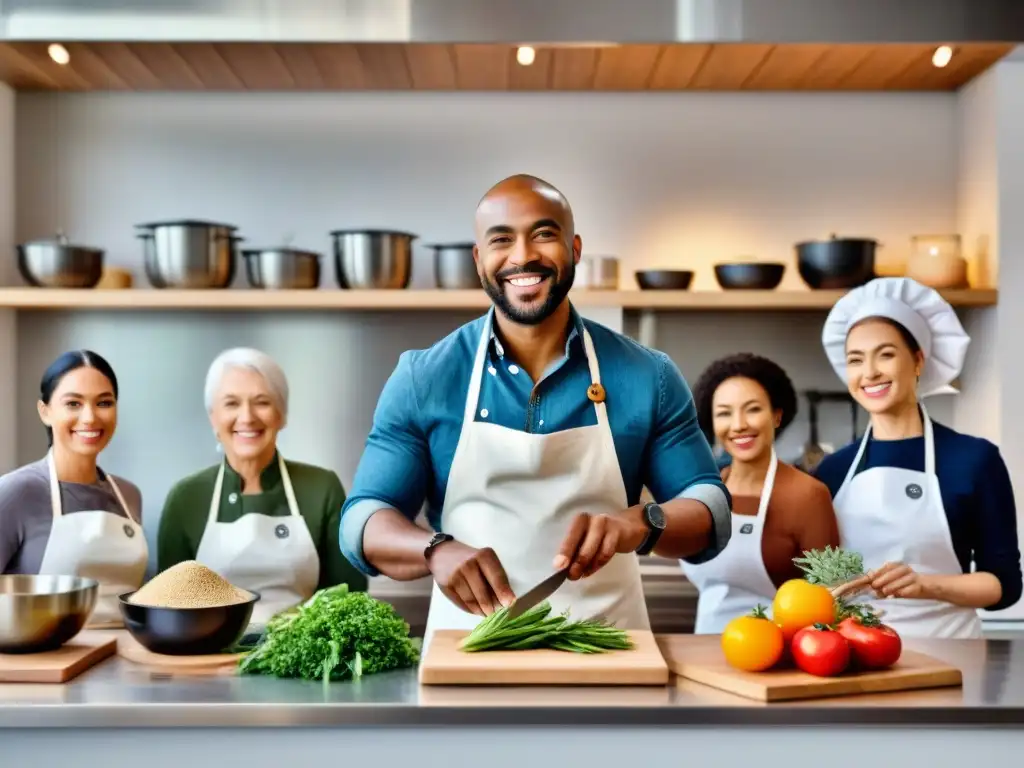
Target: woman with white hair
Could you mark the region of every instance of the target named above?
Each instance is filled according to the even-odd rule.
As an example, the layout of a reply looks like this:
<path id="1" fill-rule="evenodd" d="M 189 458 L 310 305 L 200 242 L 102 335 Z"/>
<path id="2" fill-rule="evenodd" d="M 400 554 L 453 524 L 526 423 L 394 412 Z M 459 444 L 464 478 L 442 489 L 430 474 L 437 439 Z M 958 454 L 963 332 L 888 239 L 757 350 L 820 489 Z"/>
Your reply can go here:
<path id="1" fill-rule="evenodd" d="M 318 589 L 346 582 L 352 590 L 366 590 L 367 579 L 345 560 L 338 542 L 341 511 L 346 494 L 335 471 L 283 459 L 276 447 L 277 437 L 288 421 L 288 384 L 282 369 L 267 355 L 255 349 L 235 348 L 225 351 L 212 362 L 205 384 L 205 404 L 215 436 L 223 449 L 224 460 L 179 481 L 169 492 L 160 521 L 158 540 L 158 567 L 160 571 L 186 560 L 197 560 L 237 586 L 260 593 L 251 623 L 263 625 L 270 617 L 309 598 Z"/>

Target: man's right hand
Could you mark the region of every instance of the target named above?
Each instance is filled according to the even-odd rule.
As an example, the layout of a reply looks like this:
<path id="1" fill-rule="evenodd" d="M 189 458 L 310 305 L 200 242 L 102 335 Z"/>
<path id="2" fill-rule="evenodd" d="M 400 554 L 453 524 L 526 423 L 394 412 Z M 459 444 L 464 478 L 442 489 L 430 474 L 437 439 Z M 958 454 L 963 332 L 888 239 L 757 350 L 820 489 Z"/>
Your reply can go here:
<path id="1" fill-rule="evenodd" d="M 487 616 L 502 607 L 511 605 L 515 598 L 499 559 L 492 548 L 476 549 L 454 540 L 437 545 L 430 556 L 428 565 L 435 580 L 445 595 L 464 611 L 481 616 Z"/>

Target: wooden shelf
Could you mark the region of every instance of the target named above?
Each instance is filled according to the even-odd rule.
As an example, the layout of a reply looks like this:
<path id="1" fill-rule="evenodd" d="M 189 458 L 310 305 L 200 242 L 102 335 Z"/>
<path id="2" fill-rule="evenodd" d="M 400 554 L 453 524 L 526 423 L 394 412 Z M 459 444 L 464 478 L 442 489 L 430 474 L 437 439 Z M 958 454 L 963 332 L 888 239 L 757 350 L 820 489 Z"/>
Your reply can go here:
<path id="1" fill-rule="evenodd" d="M 334 289 L 270 291 L 243 289 L 215 290 L 177 290 L 131 289 L 120 290 L 82 289 L 0 288 L 0 307 L 31 311 L 61 310 L 130 311 L 150 310 L 257 311 L 303 311 L 332 310 L 355 311 L 408 311 L 485 310 L 491 303 L 481 290 L 346 290 Z M 579 307 L 611 307 L 629 310 L 696 311 L 795 311 L 828 310 L 845 291 L 605 291 L 576 289 L 569 296 Z M 995 306 L 998 296 L 996 289 L 943 291 L 950 304 L 960 307 Z"/>

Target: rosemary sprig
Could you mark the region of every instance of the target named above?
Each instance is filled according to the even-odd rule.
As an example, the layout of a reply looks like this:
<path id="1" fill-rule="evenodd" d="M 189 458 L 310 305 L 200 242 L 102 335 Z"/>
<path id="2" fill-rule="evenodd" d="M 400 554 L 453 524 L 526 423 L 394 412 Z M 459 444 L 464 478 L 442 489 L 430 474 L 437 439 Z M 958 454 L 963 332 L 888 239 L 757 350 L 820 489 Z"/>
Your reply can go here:
<path id="1" fill-rule="evenodd" d="M 794 558 L 793 562 L 805 575 L 805 579 L 811 583 L 824 585 L 831 589 L 865 575 L 863 559 L 860 553 L 845 550 L 827 545 L 823 550 L 804 551 L 803 557 Z"/>

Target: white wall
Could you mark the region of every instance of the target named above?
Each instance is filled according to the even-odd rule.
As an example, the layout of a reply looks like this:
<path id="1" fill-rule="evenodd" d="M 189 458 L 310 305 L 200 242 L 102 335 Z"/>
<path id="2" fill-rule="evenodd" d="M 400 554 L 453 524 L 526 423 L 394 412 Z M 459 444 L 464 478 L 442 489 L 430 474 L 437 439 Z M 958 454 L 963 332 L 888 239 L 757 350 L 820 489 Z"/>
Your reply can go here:
<path id="1" fill-rule="evenodd" d="M 487 186 L 510 173 L 529 172 L 544 176 L 564 190 L 574 207 L 585 252 L 616 254 L 626 261 L 622 287 L 633 288 L 631 269 L 653 265 L 697 268 L 696 290 L 715 288 L 712 263 L 747 258 L 792 262 L 792 244 L 802 239 L 839 235 L 878 237 L 889 265 L 903 262 L 913 233 L 955 231 L 957 223 L 957 113 L 955 96 L 944 94 L 388 94 L 113 94 L 17 96 L 18 238 L 45 237 L 61 226 L 74 241 L 105 247 L 112 263 L 132 268 L 145 287 L 133 224 L 177 217 L 201 217 L 238 225 L 250 245 L 273 245 L 292 232 L 295 245 L 328 250 L 332 228 L 384 226 L 413 230 L 426 242 L 470 238 L 474 205 Z M 147 529 L 152 536 L 164 492 L 179 476 L 216 459 L 200 402 L 205 366 L 222 347 L 239 343 L 260 345 L 284 364 L 294 388 L 291 423 L 283 448 L 289 455 L 333 467 L 349 485 L 381 386 L 402 349 L 428 344 L 473 315 L 437 313 L 410 315 L 285 314 L 23 313 L 19 321 L 18 459 L 28 462 L 45 450 L 33 405 L 38 376 L 51 357 L 71 346 L 90 346 L 110 358 L 123 381 L 121 425 L 103 463 L 142 485 Z M 770 355 L 786 366 L 798 387 L 839 387 L 820 350 L 821 313 L 665 314 L 659 321 L 658 346 L 669 352 L 692 381 L 712 358 L 742 349 Z M 849 411 L 828 405 L 823 440 L 836 444 L 849 440 Z M 781 452 L 791 459 L 806 441 L 805 421 L 792 427 Z M 433 274 L 423 252 L 417 256 L 414 284 L 428 287 Z M 803 287 L 793 264 L 782 288 Z M 936 405 L 940 418 L 952 415 L 949 401 Z M 324 286 L 334 287 L 333 266 L 328 262 Z"/>

